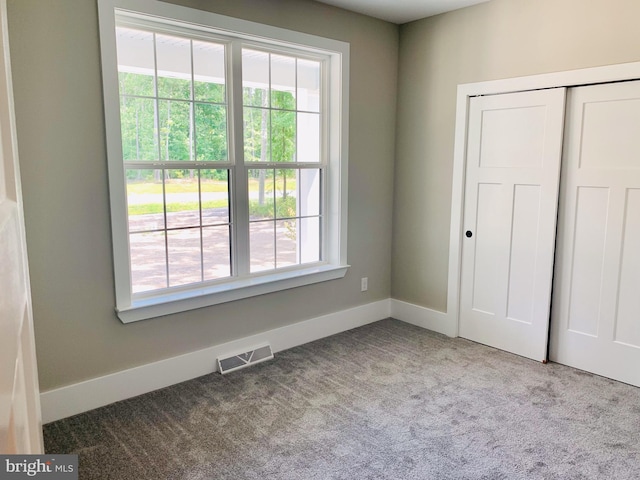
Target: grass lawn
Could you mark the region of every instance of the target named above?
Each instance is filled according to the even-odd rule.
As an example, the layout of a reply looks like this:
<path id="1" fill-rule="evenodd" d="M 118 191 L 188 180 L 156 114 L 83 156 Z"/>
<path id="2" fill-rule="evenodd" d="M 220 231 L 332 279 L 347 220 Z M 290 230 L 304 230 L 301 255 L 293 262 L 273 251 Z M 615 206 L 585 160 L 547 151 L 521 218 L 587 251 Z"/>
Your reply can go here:
<path id="1" fill-rule="evenodd" d="M 278 199 L 276 202 L 276 213 L 279 218 L 284 218 L 291 217 L 296 215 L 296 201 L 294 197 L 288 197 L 285 199 Z M 129 215 L 135 215 L 156 214 L 163 213 L 163 203 L 147 203 L 143 204 L 130 205 L 128 208 Z M 273 218 L 273 203 L 268 202 L 261 206 L 258 201 L 252 200 L 249 204 L 250 215 L 266 218 Z M 167 213 L 176 212 L 197 212 L 199 208 L 198 202 L 189 202 L 171 203 L 167 204 Z M 202 202 L 202 209 L 222 208 L 228 206 L 227 200 L 215 200 Z"/>
<path id="2" fill-rule="evenodd" d="M 131 194 L 163 194 L 162 183 L 148 182 L 131 182 L 127 184 L 127 191 Z M 181 180 L 171 180 L 166 183 L 165 190 L 167 194 L 176 193 L 191 193 L 197 191 L 198 187 L 197 181 Z M 200 187 L 202 192 L 227 192 L 227 182 L 223 181 L 207 180 L 202 180 Z M 258 191 L 259 183 L 257 179 L 251 178 L 249 181 L 249 191 Z M 296 182 L 295 178 L 287 178 L 286 184 L 288 192 L 296 188 Z M 273 184 L 271 179 L 265 180 L 265 190 L 270 191 Z M 282 179 L 278 179 L 276 188 L 281 191 L 284 185 Z"/>
<path id="3" fill-rule="evenodd" d="M 131 182 L 127 184 L 127 191 L 131 194 L 163 194 L 162 183 L 148 182 Z M 193 182 L 181 180 L 182 181 L 170 181 L 165 184 L 166 193 L 191 193 L 198 190 L 198 185 L 196 181 Z M 223 181 L 202 181 L 200 187 L 202 192 L 227 192 L 227 183 Z"/>
<path id="4" fill-rule="evenodd" d="M 142 204 L 129 205 L 128 210 L 129 215 L 139 215 L 163 213 L 163 203 L 146 203 Z M 198 202 L 167 203 L 167 213 L 175 212 L 194 211 L 198 211 L 199 207 Z M 228 201 L 224 200 L 216 200 L 212 201 L 206 201 L 202 203 L 202 209 L 220 208 L 228 206 Z"/>

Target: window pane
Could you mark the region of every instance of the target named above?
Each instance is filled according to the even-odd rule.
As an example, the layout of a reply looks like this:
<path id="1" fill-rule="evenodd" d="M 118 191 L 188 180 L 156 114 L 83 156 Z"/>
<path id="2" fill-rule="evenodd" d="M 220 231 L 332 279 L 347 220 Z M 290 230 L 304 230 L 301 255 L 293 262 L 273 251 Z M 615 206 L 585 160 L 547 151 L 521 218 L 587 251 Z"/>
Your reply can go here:
<path id="1" fill-rule="evenodd" d="M 254 272 L 275 269 L 275 245 L 274 241 L 275 229 L 275 221 L 262 221 L 250 223 L 250 272 Z"/>
<path id="2" fill-rule="evenodd" d="M 153 76 L 126 72 L 119 72 L 119 90 L 122 95 L 136 95 L 153 97 L 154 93 L 154 89 Z"/>
<path id="3" fill-rule="evenodd" d="M 320 112 L 320 62 L 298 59 L 297 66 L 297 109 L 303 111 L 316 112 Z"/>
<path id="4" fill-rule="evenodd" d="M 229 203 L 228 170 L 220 169 L 215 170 L 201 170 L 200 172 L 202 211 L 202 225 L 228 224 L 230 222 Z"/>
<path id="5" fill-rule="evenodd" d="M 282 220 L 276 222 L 276 266 L 279 268 L 297 264 L 298 263 L 297 244 L 297 222 L 294 218 L 290 220 Z"/>
<path id="6" fill-rule="evenodd" d="M 225 106 L 208 104 L 196 103 L 194 106 L 196 137 L 196 160 L 203 161 L 226 161 L 228 157 L 227 154 L 227 118 Z"/>
<path id="7" fill-rule="evenodd" d="M 262 220 L 266 218 L 274 218 L 274 170 L 270 169 L 249 169 L 248 174 L 249 208 L 250 212 L 250 219 L 253 221 L 258 220 Z"/>
<path id="8" fill-rule="evenodd" d="M 321 173 L 319 169 L 301 169 L 298 173 L 298 183 L 297 188 L 299 215 L 303 217 L 306 216 L 318 216 L 321 212 Z"/>
<path id="9" fill-rule="evenodd" d="M 159 101 L 160 119 L 160 154 L 162 160 L 173 161 L 187 161 L 191 160 L 191 146 L 190 103 L 179 101 Z"/>
<path id="10" fill-rule="evenodd" d="M 155 73 L 154 58 L 153 33 L 128 28 L 118 27 L 116 31 L 119 83 L 120 95 L 133 95 L 154 96 L 154 77 Z"/>
<path id="11" fill-rule="evenodd" d="M 245 162 L 263 162 L 270 161 L 269 144 L 270 118 L 270 111 L 267 109 L 244 107 L 244 146 Z"/>
<path id="12" fill-rule="evenodd" d="M 320 218 L 316 217 L 310 218 L 303 218 L 299 220 L 299 237 L 300 259 L 300 263 L 307 263 L 320 261 L 321 230 L 320 227 L 321 223 Z"/>
<path id="13" fill-rule="evenodd" d="M 253 50 L 243 49 L 242 54 L 243 90 L 244 105 L 250 106 L 269 107 L 269 76 L 270 71 L 269 64 L 269 54 Z"/>
<path id="14" fill-rule="evenodd" d="M 276 172 L 276 180 L 275 184 L 276 188 L 275 196 L 276 208 L 276 218 L 291 218 L 297 216 L 296 185 L 296 178 L 297 170 L 287 169 L 278 169 Z"/>
<path id="15" fill-rule="evenodd" d="M 271 112 L 272 116 L 271 121 L 271 161 L 276 162 L 290 162 L 295 161 L 296 122 L 296 112 L 276 111 Z"/>
<path id="16" fill-rule="evenodd" d="M 320 115 L 313 113 L 297 113 L 297 154 L 296 158 L 298 162 L 320 162 Z"/>
<path id="17" fill-rule="evenodd" d="M 225 103 L 225 66 L 224 45 L 207 42 L 193 41 L 193 54 L 194 86 L 195 100 L 206 101 L 220 103 Z"/>
<path id="18" fill-rule="evenodd" d="M 230 226 L 219 226 L 217 227 L 211 227 L 203 228 L 203 260 L 204 280 L 213 280 L 230 276 L 231 272 Z"/>
<path id="19" fill-rule="evenodd" d="M 152 99 L 147 99 L 122 96 L 120 108 L 123 159 L 126 161 L 145 160 L 158 160 L 157 138 L 155 128 L 155 101 Z"/>
<path id="20" fill-rule="evenodd" d="M 164 229 L 164 218 L 163 195 L 162 174 L 162 170 L 150 170 L 126 169 L 127 187 L 127 197 L 129 228 L 129 232 L 137 232 Z"/>
<path id="21" fill-rule="evenodd" d="M 165 170 L 166 221 L 168 229 L 174 228 L 191 227 L 200 226 L 200 204 L 198 174 L 198 170 L 180 169 Z"/>
<path id="22" fill-rule="evenodd" d="M 202 281 L 201 263 L 202 259 L 201 254 L 201 233 L 199 228 L 193 228 L 191 229 L 184 229 L 167 232 L 168 263 L 169 273 L 169 286 L 172 287 Z"/>
<path id="23" fill-rule="evenodd" d="M 295 97 L 296 87 L 296 59 L 291 57 L 276 55 L 271 55 L 271 98 L 272 108 L 294 110 L 296 107 Z"/>
<path id="24" fill-rule="evenodd" d="M 167 287 L 167 274 L 165 236 L 165 232 L 152 232 L 150 233 L 138 233 L 130 235 L 130 251 L 132 283 L 132 293 L 138 293 Z"/>
<path id="25" fill-rule="evenodd" d="M 187 100 L 191 98 L 191 49 L 189 40 L 178 37 L 156 34 L 156 49 L 158 84 L 158 96 L 166 98 L 186 99 Z"/>

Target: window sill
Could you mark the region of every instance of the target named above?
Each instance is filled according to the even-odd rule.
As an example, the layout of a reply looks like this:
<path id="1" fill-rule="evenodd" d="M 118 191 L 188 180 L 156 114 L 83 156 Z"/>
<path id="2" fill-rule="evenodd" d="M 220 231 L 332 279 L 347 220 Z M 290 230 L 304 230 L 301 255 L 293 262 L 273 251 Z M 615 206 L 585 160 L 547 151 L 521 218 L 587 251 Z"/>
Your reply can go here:
<path id="1" fill-rule="evenodd" d="M 172 314 L 284 290 L 340 278 L 344 277 L 349 266 L 321 265 L 307 268 L 280 272 L 232 281 L 216 285 L 136 300 L 130 306 L 116 309 L 119 319 L 124 323 L 128 323 Z"/>

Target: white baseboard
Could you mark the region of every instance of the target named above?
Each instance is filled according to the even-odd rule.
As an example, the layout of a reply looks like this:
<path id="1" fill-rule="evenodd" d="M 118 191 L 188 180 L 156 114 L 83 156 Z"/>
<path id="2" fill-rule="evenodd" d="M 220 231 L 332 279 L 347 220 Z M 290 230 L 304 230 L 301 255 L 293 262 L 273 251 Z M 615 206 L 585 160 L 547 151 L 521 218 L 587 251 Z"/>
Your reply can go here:
<path id="1" fill-rule="evenodd" d="M 48 423 L 122 400 L 146 393 L 210 373 L 216 371 L 216 357 L 260 344 L 270 343 L 274 353 L 390 317 L 390 298 L 304 321 L 219 345 L 133 368 L 41 393 L 41 399 L 43 423 Z"/>
<path id="2" fill-rule="evenodd" d="M 446 313 L 394 299 L 390 299 L 391 317 L 405 322 L 452 337 L 458 336 L 457 327 L 450 319 Z"/>

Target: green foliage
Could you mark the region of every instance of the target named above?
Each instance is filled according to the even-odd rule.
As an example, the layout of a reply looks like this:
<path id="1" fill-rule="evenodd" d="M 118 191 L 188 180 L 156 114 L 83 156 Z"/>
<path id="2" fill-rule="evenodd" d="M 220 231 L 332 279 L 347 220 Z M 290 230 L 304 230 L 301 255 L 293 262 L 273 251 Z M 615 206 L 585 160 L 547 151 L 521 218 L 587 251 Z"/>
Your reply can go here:
<path id="1" fill-rule="evenodd" d="M 166 77 L 159 76 L 157 79 L 158 89 L 158 97 L 163 98 L 167 98 L 189 100 L 191 97 L 191 81 L 186 79 Z"/>
<path id="2" fill-rule="evenodd" d="M 194 107 L 195 112 L 196 146 L 196 160 L 202 161 L 213 160 L 223 161 L 227 160 L 227 118 L 225 106 L 208 104 L 197 103 Z"/>
<path id="3" fill-rule="evenodd" d="M 149 160 L 184 161 L 228 161 L 227 128 L 227 110 L 225 104 L 225 85 L 197 82 L 193 85 L 194 103 L 191 99 L 191 82 L 185 79 L 164 77 L 157 77 L 158 98 L 154 98 L 154 76 L 120 72 L 120 80 L 123 157 L 125 161 Z M 245 160 L 249 162 L 295 162 L 296 130 L 296 100 L 292 92 L 249 88 L 244 88 L 244 132 Z M 255 201 L 250 202 L 250 215 L 268 218 L 282 218 L 295 217 L 295 198 L 286 194 L 295 187 L 294 170 L 278 169 L 255 174 L 257 182 L 249 185 L 250 189 L 273 192 L 275 175 L 277 180 L 278 197 L 275 206 Z M 163 193 L 162 169 L 127 169 L 128 193 Z M 202 191 L 226 191 L 227 170 L 223 169 L 200 170 Z M 129 214 L 136 215 L 163 212 L 161 202 L 129 206 Z M 171 169 L 164 172 L 168 180 L 193 179 L 197 171 L 189 169 Z M 182 185 L 168 181 L 164 185 L 166 193 L 181 191 L 193 191 L 192 181 Z M 169 204 L 170 211 L 198 210 L 196 201 L 182 204 Z M 205 180 L 224 181 L 220 190 L 208 190 Z M 224 205 L 224 201 L 205 202 L 202 208 L 213 208 Z M 265 189 L 264 181 L 270 177 L 271 189 Z"/>
<path id="4" fill-rule="evenodd" d="M 296 119 L 295 107 L 296 103 L 294 95 L 290 92 L 271 90 L 271 110 L 269 106 L 267 92 L 263 89 L 257 89 L 245 87 L 243 91 L 244 103 L 244 131 L 245 161 L 252 162 L 266 161 L 277 162 L 290 162 L 295 161 Z"/>
<path id="5" fill-rule="evenodd" d="M 150 97 L 154 95 L 154 77 L 150 75 L 136 74 L 124 72 L 119 72 L 119 89 L 121 95 L 133 95 Z"/>
<path id="6" fill-rule="evenodd" d="M 225 102 L 225 86 L 221 84 L 195 81 L 194 84 L 194 88 L 195 100 L 224 104 Z"/>
<path id="7" fill-rule="evenodd" d="M 244 107 L 244 126 L 243 130 L 244 140 L 244 153 L 246 162 L 265 162 L 270 160 L 269 145 L 266 133 L 270 131 L 270 119 L 269 110 L 265 109 Z"/>
<path id="8" fill-rule="evenodd" d="M 296 106 L 295 98 L 291 92 L 284 91 L 272 90 L 271 95 L 272 108 L 278 109 L 291 110 L 295 110 Z"/>
<path id="9" fill-rule="evenodd" d="M 243 87 L 243 105 L 247 106 L 262 107 L 269 107 L 267 89 L 257 88 Z"/>
<path id="10" fill-rule="evenodd" d="M 201 102 L 191 104 L 191 81 L 179 78 L 157 77 L 158 99 L 154 98 L 154 76 L 121 72 L 119 77 L 121 100 L 121 121 L 123 148 L 123 157 L 124 161 L 149 160 L 156 161 L 160 159 L 170 161 L 224 161 L 228 160 L 227 133 L 227 117 L 224 85 L 201 82 L 195 82 L 194 89 L 195 99 Z M 195 149 L 193 143 L 193 133 L 195 129 Z M 222 105 L 208 103 L 203 101 L 222 103 Z M 156 125 L 156 110 L 157 109 L 158 125 Z M 192 104 L 194 121 L 192 126 Z"/>
<path id="11" fill-rule="evenodd" d="M 121 116 L 123 160 L 154 160 L 158 158 L 158 148 L 155 124 L 155 103 L 153 99 L 140 98 L 121 96 Z"/>
<path id="12" fill-rule="evenodd" d="M 201 187 L 202 191 L 227 191 L 228 171 L 223 169 L 203 169 L 205 170 L 200 170 L 201 180 L 216 180 L 219 182 L 201 182 Z M 221 186 L 220 181 L 224 181 L 224 190 L 207 190 L 207 184 L 211 185 L 215 188 Z"/>
<path id="13" fill-rule="evenodd" d="M 296 112 L 281 111 L 273 110 L 271 117 L 271 161 L 276 162 L 291 162 L 295 160 L 296 115 Z"/>
<path id="14" fill-rule="evenodd" d="M 154 160 L 181 161 L 226 161 L 228 157 L 227 134 L 227 111 L 224 105 L 225 95 L 224 85 L 201 82 L 194 82 L 194 95 L 198 103 L 193 103 L 194 126 L 192 124 L 191 81 L 179 78 L 157 77 L 158 99 L 154 98 L 154 77 L 147 75 L 121 72 L 119 76 L 121 99 L 121 119 L 124 160 Z M 265 89 L 243 88 L 244 105 L 244 123 L 245 161 L 293 162 L 296 158 L 296 99 L 291 92 L 272 90 L 269 95 Z M 195 130 L 195 148 L 192 144 Z M 158 120 L 156 127 L 156 108 Z"/>
<path id="15" fill-rule="evenodd" d="M 280 197 L 276 199 L 275 210 L 275 219 L 284 218 L 291 218 L 296 216 L 296 199 L 290 196 L 285 198 Z M 249 203 L 249 212 L 251 217 L 268 218 L 274 219 L 274 209 L 273 200 L 268 201 L 261 205 L 257 200 L 251 200 Z"/>
<path id="16" fill-rule="evenodd" d="M 160 144 L 160 154 L 162 160 L 173 161 L 191 160 L 190 115 L 190 107 L 189 102 L 173 101 L 158 100 L 159 110 Z"/>

